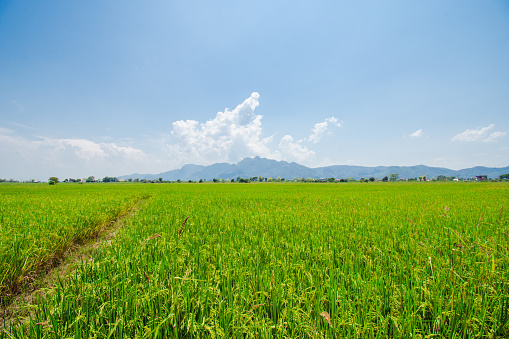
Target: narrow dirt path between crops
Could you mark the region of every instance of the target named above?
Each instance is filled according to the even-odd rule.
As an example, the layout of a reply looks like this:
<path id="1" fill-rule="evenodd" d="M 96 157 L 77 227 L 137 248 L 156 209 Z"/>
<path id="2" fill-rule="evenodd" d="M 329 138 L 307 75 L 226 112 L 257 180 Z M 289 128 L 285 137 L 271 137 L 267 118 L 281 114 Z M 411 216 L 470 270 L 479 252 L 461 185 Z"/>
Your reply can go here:
<path id="1" fill-rule="evenodd" d="M 54 258 L 38 271 L 30 272 L 24 279 L 27 283 L 15 293 L 12 298 L 5 307 L 0 304 L 0 326 L 4 324 L 8 326 L 15 323 L 22 322 L 29 314 L 34 312 L 34 306 L 40 298 L 45 298 L 54 293 L 59 280 L 68 276 L 73 272 L 76 265 L 82 260 L 91 259 L 103 244 L 111 241 L 115 236 L 117 231 L 125 222 L 133 217 L 151 197 L 140 198 L 127 212 L 104 225 L 95 235 L 68 248 L 61 256 Z"/>

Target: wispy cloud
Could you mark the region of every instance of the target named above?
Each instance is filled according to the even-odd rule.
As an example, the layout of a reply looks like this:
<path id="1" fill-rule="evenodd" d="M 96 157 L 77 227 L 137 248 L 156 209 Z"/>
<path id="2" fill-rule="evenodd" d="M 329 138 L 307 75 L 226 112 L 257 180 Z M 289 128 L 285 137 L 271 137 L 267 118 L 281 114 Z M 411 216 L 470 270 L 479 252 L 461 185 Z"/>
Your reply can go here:
<path id="1" fill-rule="evenodd" d="M 10 135 L 14 133 L 14 131 L 10 129 L 6 128 L 0 126 L 0 138 L 3 135 Z"/>
<path id="2" fill-rule="evenodd" d="M 455 141 L 464 142 L 474 142 L 478 141 L 487 142 L 497 142 L 501 138 L 507 134 L 507 132 L 503 132 L 497 131 L 492 132 L 495 126 L 494 124 L 490 124 L 489 126 L 483 127 L 476 129 L 468 129 L 463 132 L 456 135 L 450 141 L 457 142 Z"/>
<path id="3" fill-rule="evenodd" d="M 481 141 L 488 142 L 497 142 L 500 138 L 504 137 L 507 133 L 508 132 L 503 132 L 498 131 L 491 133 L 488 137 Z"/>
<path id="4" fill-rule="evenodd" d="M 24 178 L 47 179 L 48 176 L 66 176 L 78 178 L 93 175 L 114 175 L 129 174 L 137 170 L 143 169 L 148 171 L 157 165 L 157 160 L 138 149 L 132 147 L 120 146 L 115 143 L 96 142 L 84 139 L 67 139 L 41 138 L 31 139 L 20 136 L 5 128 L 0 128 L 0 157 L 4 160 L 0 164 L 0 173 L 13 177 Z M 12 168 L 18 168 L 17 173 L 10 173 Z"/>
<path id="5" fill-rule="evenodd" d="M 420 129 L 410 134 L 410 137 L 415 138 L 421 138 L 424 134 L 422 129 Z"/>
<path id="6" fill-rule="evenodd" d="M 332 116 L 332 117 L 327 118 L 324 122 L 316 123 L 308 140 L 315 143 L 319 142 L 323 136 L 328 130 L 329 126 L 329 124 L 335 126 L 340 127 L 342 126 L 340 122 L 338 122 L 337 118 L 336 118 Z"/>

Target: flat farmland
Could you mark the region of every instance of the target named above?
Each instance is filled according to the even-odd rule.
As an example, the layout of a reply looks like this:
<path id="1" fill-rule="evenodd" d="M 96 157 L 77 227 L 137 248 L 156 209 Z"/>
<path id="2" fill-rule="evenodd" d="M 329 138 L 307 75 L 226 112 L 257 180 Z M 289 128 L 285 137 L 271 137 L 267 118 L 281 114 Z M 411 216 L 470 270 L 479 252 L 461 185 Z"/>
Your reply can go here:
<path id="1" fill-rule="evenodd" d="M 51 250 L 41 258 L 40 248 L 49 248 L 61 238 L 82 242 L 105 224 L 121 216 L 125 217 L 114 238 L 102 245 L 92 258 L 78 261 L 71 274 L 59 280 L 47 296 L 38 300 L 23 317 L 5 320 L 0 337 L 60 338 L 119 337 L 176 338 L 180 337 L 315 338 L 349 337 L 354 338 L 507 337 L 509 333 L 509 223 L 506 215 L 509 204 L 509 185 L 505 183 L 358 183 L 324 184 L 289 183 L 113 184 L 0 185 L 1 276 L 9 276 L 4 281 L 22 281 L 31 270 L 23 267 L 35 257 L 38 266 L 60 250 Z M 134 213 L 126 214 L 141 198 L 146 202 Z"/>
<path id="2" fill-rule="evenodd" d="M 123 189 L 119 190 L 115 187 L 106 188 L 97 186 L 69 185 L 61 185 L 53 187 L 46 185 L 18 185 L 5 184 L 0 186 L 0 291 L 18 287 L 27 274 L 36 270 L 53 258 L 61 255 L 72 245 L 83 241 L 96 233 L 101 227 L 125 213 L 138 201 L 146 196 L 138 192 L 127 191 Z"/>

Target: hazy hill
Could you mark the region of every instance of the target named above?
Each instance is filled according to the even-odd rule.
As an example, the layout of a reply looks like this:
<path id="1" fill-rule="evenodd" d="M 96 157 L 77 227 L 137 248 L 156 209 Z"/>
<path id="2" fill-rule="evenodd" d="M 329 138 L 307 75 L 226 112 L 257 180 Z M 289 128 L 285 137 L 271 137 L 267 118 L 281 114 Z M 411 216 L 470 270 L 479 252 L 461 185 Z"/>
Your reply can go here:
<path id="1" fill-rule="evenodd" d="M 257 157 L 253 158 L 246 158 L 237 164 L 219 163 L 207 166 L 190 164 L 177 169 L 157 174 L 132 174 L 119 177 L 119 179 L 137 178 L 150 180 L 160 178 L 174 181 L 179 179 L 185 181 L 202 179 L 206 180 L 219 179 L 230 179 L 239 177 L 246 178 L 258 176 L 275 178 L 279 177 L 287 179 L 300 178 L 345 178 L 352 177 L 356 179 L 374 177 L 379 179 L 397 172 L 400 178 L 413 178 L 427 175 L 430 178 L 441 175 L 468 178 L 478 175 L 486 175 L 490 178 L 495 178 L 502 174 L 509 173 L 509 167 L 500 168 L 476 167 L 458 170 L 420 165 L 414 166 L 383 166 L 371 167 L 340 165 L 314 168 L 310 168 L 293 162 L 279 161 Z"/>

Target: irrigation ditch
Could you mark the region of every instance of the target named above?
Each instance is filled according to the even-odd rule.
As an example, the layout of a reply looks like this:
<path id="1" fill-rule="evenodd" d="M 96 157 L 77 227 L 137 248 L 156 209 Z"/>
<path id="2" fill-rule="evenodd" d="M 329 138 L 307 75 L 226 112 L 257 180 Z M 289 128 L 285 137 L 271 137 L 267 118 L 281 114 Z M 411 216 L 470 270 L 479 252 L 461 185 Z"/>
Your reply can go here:
<path id="1" fill-rule="evenodd" d="M 74 243 L 61 253 L 44 262 L 35 270 L 28 272 L 22 279 L 21 283 L 14 284 L 5 290 L 0 292 L 0 318 L 3 323 L 4 328 L 17 323 L 21 323 L 32 314 L 38 301 L 54 294 L 59 282 L 63 279 L 72 274 L 76 265 L 83 260 L 88 260 L 92 259 L 95 253 L 105 244 L 111 243 L 117 232 L 129 219 L 133 218 L 136 214 L 151 197 L 145 196 L 139 199 L 129 208 L 114 219 L 102 224 L 95 233 L 85 239 L 81 239 Z"/>

